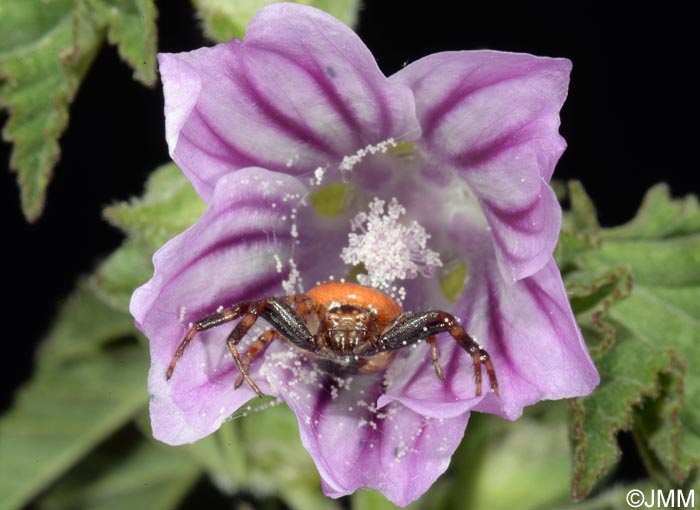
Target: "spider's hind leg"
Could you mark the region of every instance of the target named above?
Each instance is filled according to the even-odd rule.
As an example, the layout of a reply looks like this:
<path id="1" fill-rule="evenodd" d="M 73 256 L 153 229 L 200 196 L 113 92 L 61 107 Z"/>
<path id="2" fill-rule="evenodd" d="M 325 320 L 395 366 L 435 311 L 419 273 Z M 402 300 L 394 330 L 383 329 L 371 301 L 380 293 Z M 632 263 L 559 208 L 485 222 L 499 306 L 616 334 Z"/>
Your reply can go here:
<path id="1" fill-rule="evenodd" d="M 428 337 L 427 342 L 430 346 L 431 359 L 436 375 L 441 381 L 444 380 L 444 374 L 441 366 L 439 362 L 439 352 L 435 336 L 430 336 L 432 337 Z"/>
<path id="2" fill-rule="evenodd" d="M 481 373 L 481 366 L 483 362 L 489 379 L 491 391 L 498 396 L 498 384 L 494 368 L 490 357 L 486 350 L 466 332 L 462 326 L 457 323 L 451 315 L 441 312 L 449 318 L 449 322 L 444 319 L 446 325 L 446 329 L 449 333 L 466 352 L 472 356 L 475 376 L 476 390 L 476 396 L 481 395 L 482 378 Z"/>
<path id="3" fill-rule="evenodd" d="M 477 397 L 482 394 L 482 375 L 481 368 L 483 363 L 489 378 L 491 390 L 498 396 L 498 384 L 494 368 L 489 355 L 464 329 L 453 315 L 439 310 L 430 310 L 419 313 L 412 313 L 408 312 L 398 317 L 389 329 L 383 333 L 376 344 L 363 355 L 369 355 L 388 350 L 396 350 L 424 339 L 431 345 L 431 358 L 439 378 L 442 371 L 436 361 L 437 357 L 437 345 L 429 338 L 442 332 L 448 332 L 460 346 L 466 352 L 472 357 Z"/>
<path id="4" fill-rule="evenodd" d="M 274 298 L 266 298 L 251 304 L 247 312 L 229 335 L 227 339 L 228 346 L 235 363 L 243 379 L 261 398 L 264 394 L 248 374 L 249 364 L 243 360 L 237 348 L 238 344 L 253 326 L 259 317 L 263 317 L 279 335 L 302 348 L 306 348 L 313 343 L 313 337 L 309 332 L 303 320 L 292 306 L 297 300 L 303 302 L 305 296 L 298 297 Z M 255 341 L 251 347 L 262 348 Z M 252 354 L 258 354 L 254 350 Z"/>
<path id="5" fill-rule="evenodd" d="M 232 307 L 210 315 L 192 325 L 179 345 L 172 359 L 166 372 L 166 380 L 170 379 L 178 362 L 188 345 L 198 332 L 206 330 L 234 320 L 247 313 L 250 303 L 242 303 Z"/>
<path id="6" fill-rule="evenodd" d="M 250 346 L 244 354 L 244 359 L 242 362 L 242 367 L 241 372 L 236 381 L 234 386 L 235 390 L 241 386 L 252 362 L 262 351 L 269 342 L 275 339 L 284 339 L 275 329 L 269 329 L 261 334 Z"/>
<path id="7" fill-rule="evenodd" d="M 250 363 L 255 356 L 263 349 L 264 345 L 274 338 L 283 338 L 304 349 L 311 350 L 314 346 L 314 337 L 309 331 L 300 313 L 307 314 L 313 312 L 313 301 L 302 294 L 279 298 L 265 298 L 257 301 L 245 302 L 213 314 L 193 324 L 178 347 L 166 372 L 166 379 L 170 379 L 177 363 L 190 343 L 197 333 L 237 319 L 242 318 L 227 337 L 227 344 L 236 365 L 241 375 L 236 382 L 236 387 L 240 386 L 243 379 L 260 396 L 264 395 L 248 374 Z M 236 346 L 253 326 L 259 317 L 263 317 L 274 328 L 265 333 L 253 343 L 244 355 L 244 361 Z"/>

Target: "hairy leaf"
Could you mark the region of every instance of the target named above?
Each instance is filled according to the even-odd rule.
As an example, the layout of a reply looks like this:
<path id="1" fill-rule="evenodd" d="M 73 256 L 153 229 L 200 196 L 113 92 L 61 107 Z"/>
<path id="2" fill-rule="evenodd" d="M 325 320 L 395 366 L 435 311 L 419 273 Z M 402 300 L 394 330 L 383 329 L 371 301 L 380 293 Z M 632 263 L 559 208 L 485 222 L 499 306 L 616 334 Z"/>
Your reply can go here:
<path id="1" fill-rule="evenodd" d="M 157 11 L 153 0 L 87 0 L 93 16 L 98 26 L 106 28 L 108 41 L 117 47 L 120 56 L 134 70 L 134 78 L 147 85 L 154 85 L 157 79 L 156 68 L 157 34 L 156 23 Z"/>
<path id="2" fill-rule="evenodd" d="M 636 218 L 625 226 L 602 230 L 593 219 L 591 206 L 581 187 L 570 186 L 572 209 L 567 216 L 558 254 L 576 313 L 601 375 L 601 385 L 592 395 L 575 401 L 572 425 L 575 453 L 575 466 L 572 495 L 577 498 L 587 495 L 614 466 L 620 455 L 615 436 L 621 430 L 632 430 L 648 471 L 662 487 L 680 487 L 694 484 L 700 462 L 700 411 L 693 403 L 700 401 L 700 373 L 692 369 L 700 364 L 700 211 L 695 196 L 673 201 L 666 186 L 658 186 L 650 190 Z"/>
<path id="3" fill-rule="evenodd" d="M 156 46 L 155 23 L 156 13 L 153 0 L 5 0 L 0 6 L 0 107 L 10 113 L 3 132 L 4 139 L 14 144 L 10 166 L 18 175 L 23 211 L 28 220 L 35 221 L 43 211 L 46 191 L 53 169 L 60 156 L 58 140 L 68 124 L 68 109 L 78 90 L 80 83 L 107 35 L 112 43 L 117 45 L 121 55 L 135 70 L 135 77 L 149 85 L 155 82 L 155 54 Z"/>

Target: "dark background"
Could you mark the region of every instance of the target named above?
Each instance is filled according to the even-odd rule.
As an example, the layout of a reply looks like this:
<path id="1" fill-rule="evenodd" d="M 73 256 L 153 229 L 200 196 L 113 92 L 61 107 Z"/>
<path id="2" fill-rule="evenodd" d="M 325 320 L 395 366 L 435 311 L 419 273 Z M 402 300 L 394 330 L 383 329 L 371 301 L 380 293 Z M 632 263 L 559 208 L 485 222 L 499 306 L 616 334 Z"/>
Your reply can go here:
<path id="1" fill-rule="evenodd" d="M 446 50 L 489 48 L 569 58 L 574 64 L 570 94 L 562 112 L 562 132 L 569 144 L 555 174 L 559 179 L 580 178 L 598 206 L 601 220 L 606 226 L 623 222 L 633 216 L 645 191 L 655 182 L 668 181 L 675 196 L 700 191 L 696 183 L 697 162 L 691 167 L 682 153 L 698 143 L 679 120 L 686 114 L 692 83 L 683 50 L 690 51 L 689 13 L 635 11 L 615 13 L 590 6 L 549 9 L 544 6 L 511 8 L 502 5 L 458 8 L 447 2 L 424 3 L 421 10 L 408 10 L 405 3 L 368 0 L 360 18 L 359 32 L 387 75 L 396 71 L 404 64 L 429 53 Z M 159 85 L 150 90 L 135 82 L 113 47 L 105 47 L 89 72 L 72 107 L 70 124 L 61 141 L 62 157 L 49 188 L 45 213 L 35 225 L 27 224 L 21 214 L 15 176 L 7 171 L 10 145 L 0 143 L 0 214 L 5 235 L 2 247 L 4 297 L 0 410 L 10 404 L 14 389 L 31 375 L 33 347 L 48 327 L 60 301 L 69 294 L 78 275 L 90 272 L 100 259 L 118 246 L 122 235 L 100 219 L 102 206 L 140 194 L 149 171 L 168 160 L 162 117 L 162 97 Z M 159 46 L 161 51 L 186 51 L 205 44 L 188 0 L 159 1 Z M 0 113 L 0 125 L 7 117 Z"/>

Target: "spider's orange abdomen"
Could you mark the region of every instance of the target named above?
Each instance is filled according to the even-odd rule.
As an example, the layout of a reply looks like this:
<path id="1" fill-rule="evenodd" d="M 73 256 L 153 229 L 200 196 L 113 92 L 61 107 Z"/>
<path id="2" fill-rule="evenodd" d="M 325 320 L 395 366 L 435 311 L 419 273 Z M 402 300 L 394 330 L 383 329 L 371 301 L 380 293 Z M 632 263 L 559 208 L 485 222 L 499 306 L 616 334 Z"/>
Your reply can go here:
<path id="1" fill-rule="evenodd" d="M 312 299 L 316 305 L 330 308 L 334 305 L 352 305 L 357 307 L 376 311 L 376 317 L 379 327 L 383 328 L 404 311 L 394 299 L 381 291 L 353 283 L 337 282 L 325 282 L 309 290 L 306 295 Z"/>

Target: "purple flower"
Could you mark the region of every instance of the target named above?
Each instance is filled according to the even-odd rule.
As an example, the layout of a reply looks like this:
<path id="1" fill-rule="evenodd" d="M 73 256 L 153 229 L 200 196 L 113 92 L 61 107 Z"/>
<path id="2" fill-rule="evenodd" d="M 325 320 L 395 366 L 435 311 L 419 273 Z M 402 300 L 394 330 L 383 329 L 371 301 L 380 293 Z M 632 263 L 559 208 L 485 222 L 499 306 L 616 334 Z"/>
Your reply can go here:
<path id="1" fill-rule="evenodd" d="M 234 390 L 237 373 L 224 342 L 231 325 L 199 333 L 167 382 L 165 371 L 189 323 L 235 303 L 297 292 L 332 278 L 344 278 L 358 262 L 368 271 L 358 279 L 397 295 L 406 310 L 444 309 L 453 313 L 490 353 L 499 379 L 500 397 L 490 393 L 476 398 L 470 359 L 446 333 L 438 338 L 444 382 L 435 376 L 426 344 L 403 350 L 384 372 L 348 377 L 318 366 L 309 354 L 276 340 L 251 364 L 250 375 L 264 393 L 281 397 L 297 415 L 302 441 L 317 465 L 326 495 L 337 497 L 366 486 L 380 491 L 398 505 L 406 505 L 423 494 L 448 465 L 474 409 L 516 420 L 524 406 L 540 401 L 589 394 L 599 381 L 576 324 L 552 253 L 560 231 L 561 209 L 548 182 L 566 143 L 558 134 L 560 108 L 566 96 L 570 63 L 566 60 L 488 51 L 440 53 L 423 58 L 386 79 L 362 41 L 339 21 L 313 8 L 284 3 L 266 6 L 250 23 L 245 39 L 185 53 L 159 56 L 166 101 L 166 134 L 171 154 L 209 207 L 196 224 L 161 248 L 154 257 L 155 276 L 135 292 L 130 307 L 138 326 L 150 339 L 152 361 L 149 383 L 154 437 L 170 444 L 193 442 L 215 431 L 232 414 L 256 394 L 246 385 Z M 448 301 L 439 282 L 451 269 L 467 267 L 468 277 L 455 302 Z M 317 203 L 334 192 L 340 194 L 332 215 Z"/>

